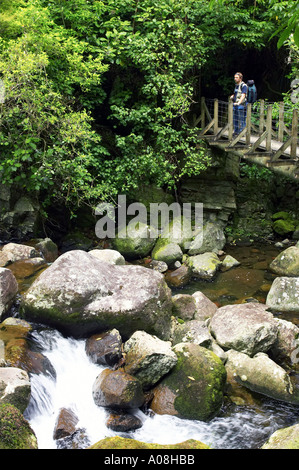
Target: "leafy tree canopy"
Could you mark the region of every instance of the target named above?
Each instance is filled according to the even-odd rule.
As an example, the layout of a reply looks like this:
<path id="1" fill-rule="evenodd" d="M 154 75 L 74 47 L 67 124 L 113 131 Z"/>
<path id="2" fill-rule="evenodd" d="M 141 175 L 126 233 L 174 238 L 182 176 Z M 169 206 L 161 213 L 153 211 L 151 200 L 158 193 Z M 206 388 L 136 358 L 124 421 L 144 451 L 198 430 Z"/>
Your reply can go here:
<path id="1" fill-rule="evenodd" d="M 292 2 L 271 2 L 260 0 L 217 1 L 201 0 L 84 0 L 2 0 L 0 7 L 0 73 L 5 85 L 5 101 L 1 105 L 0 155 L 0 170 L 2 181 L 15 184 L 33 194 L 38 194 L 45 207 L 58 201 L 73 208 L 83 203 L 94 205 L 103 200 L 113 199 L 117 194 L 146 183 L 153 183 L 161 187 L 174 188 L 185 174 L 190 175 L 204 171 L 210 163 L 209 158 L 197 141 L 197 130 L 192 127 L 191 111 L 199 100 L 199 79 L 203 70 L 216 64 L 220 54 L 233 42 L 241 48 L 265 48 L 274 32 L 284 24 L 293 25 L 291 21 L 293 10 L 278 10 L 282 4 L 289 6 Z"/>

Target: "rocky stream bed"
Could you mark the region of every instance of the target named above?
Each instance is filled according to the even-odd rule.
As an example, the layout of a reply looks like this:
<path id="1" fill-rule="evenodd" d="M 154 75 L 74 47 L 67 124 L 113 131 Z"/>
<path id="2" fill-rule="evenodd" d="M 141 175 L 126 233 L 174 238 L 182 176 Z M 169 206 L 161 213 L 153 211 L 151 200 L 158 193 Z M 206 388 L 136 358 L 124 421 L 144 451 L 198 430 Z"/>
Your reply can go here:
<path id="1" fill-rule="evenodd" d="M 276 246 L 272 243 L 239 247 L 225 246 L 209 252 L 209 259 L 185 257 L 171 267 L 151 256 L 128 260 L 116 249 L 73 250 L 60 254 L 51 240 L 41 240 L 26 244 L 6 244 L 0 252 L 0 365 L 0 420 L 3 430 L 13 429 L 10 415 L 17 424 L 17 437 L 0 432 L 0 448 L 106 448 L 115 445 L 115 437 L 127 438 L 150 445 L 170 446 L 175 444 L 180 448 L 298 448 L 299 394 L 298 364 L 299 360 L 299 294 L 298 243 L 290 242 Z"/>

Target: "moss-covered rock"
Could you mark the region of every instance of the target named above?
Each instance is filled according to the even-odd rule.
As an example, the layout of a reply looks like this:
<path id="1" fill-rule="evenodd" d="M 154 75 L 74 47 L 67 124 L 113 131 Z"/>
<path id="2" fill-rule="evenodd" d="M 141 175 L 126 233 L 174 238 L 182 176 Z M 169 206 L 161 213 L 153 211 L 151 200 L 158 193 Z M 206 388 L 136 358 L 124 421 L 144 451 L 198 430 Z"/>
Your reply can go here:
<path id="1" fill-rule="evenodd" d="M 276 233 L 280 235 L 285 235 L 290 233 L 294 231 L 295 230 L 295 226 L 293 222 L 289 220 L 285 220 L 279 219 L 273 222 L 273 228 Z"/>
<path id="2" fill-rule="evenodd" d="M 182 251 L 186 251 L 189 247 L 194 235 L 191 225 L 191 221 L 183 215 L 184 216 L 177 216 L 172 219 L 163 229 L 161 234 L 161 238 L 168 241 L 168 243 L 172 243 L 177 244 L 181 247 Z"/>
<path id="3" fill-rule="evenodd" d="M 291 233 L 295 230 L 297 222 L 295 218 L 290 213 L 283 211 L 281 211 L 276 213 L 272 216 L 273 222 L 273 229 L 277 234 L 282 235 L 286 235 Z"/>
<path id="4" fill-rule="evenodd" d="M 160 238 L 157 242 L 154 247 L 151 255 L 153 260 L 162 261 L 168 265 L 171 269 L 176 261 L 182 261 L 183 253 L 179 244 L 171 242 L 164 238 Z"/>
<path id="5" fill-rule="evenodd" d="M 187 263 L 189 267 L 190 267 L 192 271 L 194 276 L 203 279 L 212 279 L 221 265 L 221 262 L 218 257 L 216 253 L 211 252 L 207 252 L 202 254 L 191 256 L 187 259 Z"/>
<path id="6" fill-rule="evenodd" d="M 290 246 L 281 252 L 270 264 L 270 269 L 276 274 L 283 276 L 299 276 L 299 247 L 295 246 Z"/>
<path id="7" fill-rule="evenodd" d="M 40 251 L 44 258 L 47 262 L 53 262 L 57 259 L 58 255 L 58 248 L 56 244 L 49 238 L 44 238 L 46 239 L 42 239 L 38 240 L 38 242 L 35 247 L 38 251 Z"/>
<path id="8" fill-rule="evenodd" d="M 278 430 L 273 433 L 268 440 L 262 447 L 262 449 L 299 449 L 299 424 L 297 424 L 292 426 Z"/>
<path id="9" fill-rule="evenodd" d="M 217 415 L 221 407 L 223 398 L 223 393 L 226 380 L 226 371 L 219 357 L 209 350 L 193 343 L 181 343 L 176 345 L 173 349 L 178 358 L 177 364 L 165 378 L 160 383 L 154 392 L 154 398 L 151 404 L 151 408 L 158 414 L 172 414 L 182 418 L 203 420 L 201 421 L 207 421 Z"/>
<path id="10" fill-rule="evenodd" d="M 193 240 L 190 244 L 190 249 L 189 247 L 188 253 L 190 256 L 223 249 L 224 245 L 225 247 L 226 240 L 222 225 L 216 222 L 208 221 L 203 227 L 197 230 Z"/>
<path id="11" fill-rule="evenodd" d="M 210 447 L 203 443 L 199 441 L 191 439 L 180 443 L 174 444 L 162 445 L 154 443 L 147 443 L 132 439 L 124 438 L 117 436 L 116 437 L 106 438 L 97 442 L 93 445 L 88 448 L 91 449 L 192 449 L 210 449 Z"/>
<path id="12" fill-rule="evenodd" d="M 24 320 L 11 317 L 7 317 L 0 325 L 0 339 L 4 347 L 4 356 L 3 361 L 4 365 L 11 367 L 19 368 L 26 371 L 28 373 L 38 373 L 43 372 L 46 370 L 51 370 L 50 362 L 44 355 L 39 352 L 33 351 L 30 348 L 30 341 L 28 336 L 32 329 L 32 326 Z"/>
<path id="13" fill-rule="evenodd" d="M 24 370 L 14 367 L 0 367 L 0 403 L 5 403 L 12 404 L 22 412 L 24 412 L 27 407 L 28 406 L 31 394 L 31 385 L 30 380 L 28 374 Z"/>
<path id="14" fill-rule="evenodd" d="M 0 449 L 9 449 L 13 450 L 20 449 L 36 449 L 38 448 L 36 436 L 35 435 L 29 424 L 18 409 L 12 405 L 8 404 L 0 404 Z"/>
<path id="15" fill-rule="evenodd" d="M 112 247 L 120 253 L 127 259 L 136 259 L 145 257 L 149 255 L 154 246 L 158 236 L 158 232 L 155 228 L 143 223 L 138 222 L 135 227 L 126 226 L 118 232 L 116 237 L 111 240 Z"/>

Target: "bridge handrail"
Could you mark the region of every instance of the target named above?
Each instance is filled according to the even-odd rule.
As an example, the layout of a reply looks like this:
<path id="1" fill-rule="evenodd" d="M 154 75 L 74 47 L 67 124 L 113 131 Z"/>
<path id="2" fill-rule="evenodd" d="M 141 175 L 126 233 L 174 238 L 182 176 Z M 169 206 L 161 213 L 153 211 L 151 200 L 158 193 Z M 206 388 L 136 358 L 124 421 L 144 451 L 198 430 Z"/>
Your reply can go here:
<path id="1" fill-rule="evenodd" d="M 225 101 L 214 99 L 205 99 L 204 96 L 201 100 L 201 112 L 199 117 L 194 124 L 197 126 L 201 124 L 201 131 L 200 135 L 203 136 L 209 132 L 213 131 L 214 140 L 220 139 L 225 133 L 231 142 L 230 147 L 234 146 L 241 138 L 245 138 L 245 143 L 249 145 L 252 134 L 258 137 L 256 141 L 249 151 L 254 153 L 263 140 L 266 142 L 266 152 L 271 153 L 271 139 L 283 143 L 270 160 L 275 161 L 290 147 L 290 157 L 296 159 L 297 146 L 298 140 L 298 109 L 292 109 L 283 103 L 271 102 L 260 100 L 253 104 L 248 103 L 247 107 L 246 128 L 233 140 L 233 104 L 231 100 Z"/>

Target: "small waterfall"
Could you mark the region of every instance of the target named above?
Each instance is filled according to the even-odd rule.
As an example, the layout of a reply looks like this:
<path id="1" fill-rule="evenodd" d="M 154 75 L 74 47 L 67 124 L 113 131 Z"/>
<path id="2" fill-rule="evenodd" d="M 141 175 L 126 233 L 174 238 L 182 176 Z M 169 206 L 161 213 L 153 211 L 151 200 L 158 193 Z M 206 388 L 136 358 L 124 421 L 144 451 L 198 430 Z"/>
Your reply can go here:
<path id="1" fill-rule="evenodd" d="M 46 449 L 56 448 L 56 442 L 53 438 L 53 433 L 60 408 L 70 408 L 79 419 L 77 427 L 86 429 L 88 437 L 91 443 L 110 434 L 105 425 L 106 415 L 105 409 L 96 406 L 92 397 L 92 387 L 96 377 L 104 367 L 95 365 L 90 361 L 85 352 L 85 342 L 81 340 L 75 340 L 71 338 L 65 338 L 56 331 L 46 330 L 34 338 L 43 344 L 43 353 L 49 360 L 55 371 L 55 377 L 50 373 L 31 376 L 32 392 L 31 401 L 26 411 L 26 416 L 37 436 L 39 448 Z"/>
<path id="2" fill-rule="evenodd" d="M 237 406 L 215 418 L 208 423 L 183 419 L 167 415 L 148 415 L 139 410 L 135 411 L 138 418 L 142 420 L 143 426 L 136 431 L 129 433 L 116 433 L 107 428 L 106 423 L 108 415 L 105 409 L 94 404 L 92 393 L 92 387 L 97 375 L 105 368 L 91 362 L 85 352 L 85 341 L 66 338 L 54 330 L 47 329 L 40 332 L 33 332 L 33 339 L 42 349 L 43 354 L 48 358 L 51 363 L 55 373 L 31 374 L 32 394 L 30 403 L 24 415 L 37 435 L 39 449 L 57 449 L 57 442 L 53 438 L 53 433 L 60 408 L 71 408 L 79 419 L 77 428 L 84 429 L 87 440 L 80 444 L 83 448 L 93 444 L 103 438 L 118 435 L 131 438 L 150 443 L 173 444 L 189 439 L 196 439 L 217 449 L 234 449 L 259 448 L 277 428 L 289 426 L 294 423 L 299 416 L 298 408 L 269 400 L 259 409 L 249 406 Z"/>

